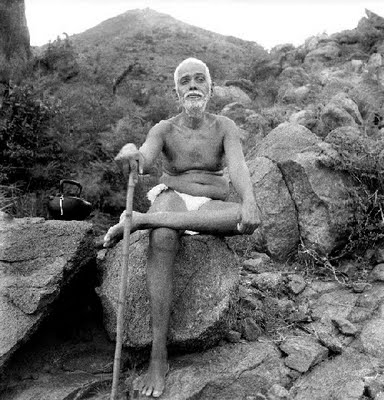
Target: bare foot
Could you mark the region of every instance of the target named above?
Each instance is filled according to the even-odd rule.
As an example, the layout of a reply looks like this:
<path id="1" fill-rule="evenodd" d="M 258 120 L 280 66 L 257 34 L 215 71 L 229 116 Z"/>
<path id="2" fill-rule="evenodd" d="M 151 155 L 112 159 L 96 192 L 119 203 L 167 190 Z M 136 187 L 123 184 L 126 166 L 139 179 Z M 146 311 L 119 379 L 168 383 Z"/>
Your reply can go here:
<path id="1" fill-rule="evenodd" d="M 103 246 L 104 248 L 111 247 L 117 243 L 117 242 L 123 238 L 124 232 L 125 219 L 124 216 L 125 216 L 124 212 L 120 218 L 120 222 L 109 229 L 104 237 L 104 241 Z M 132 214 L 132 222 L 130 232 L 132 233 L 136 231 L 139 227 L 139 222 L 141 213 L 133 211 Z"/>
<path id="2" fill-rule="evenodd" d="M 139 391 L 142 394 L 148 396 L 152 396 L 156 398 L 161 396 L 164 390 L 165 386 L 165 379 L 167 374 L 169 370 L 169 364 L 165 361 L 151 360 L 147 373 L 142 377 L 135 382 L 134 389 Z"/>

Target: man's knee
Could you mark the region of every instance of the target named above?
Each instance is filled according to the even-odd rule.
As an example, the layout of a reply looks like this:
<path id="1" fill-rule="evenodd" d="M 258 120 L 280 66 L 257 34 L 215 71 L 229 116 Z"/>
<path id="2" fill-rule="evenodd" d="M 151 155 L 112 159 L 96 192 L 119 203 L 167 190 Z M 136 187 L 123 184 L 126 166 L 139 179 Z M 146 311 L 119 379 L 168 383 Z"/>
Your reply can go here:
<path id="1" fill-rule="evenodd" d="M 173 251 L 177 249 L 179 241 L 179 235 L 178 231 L 172 229 L 166 228 L 158 228 L 152 230 L 150 234 L 150 247 L 154 249 Z"/>

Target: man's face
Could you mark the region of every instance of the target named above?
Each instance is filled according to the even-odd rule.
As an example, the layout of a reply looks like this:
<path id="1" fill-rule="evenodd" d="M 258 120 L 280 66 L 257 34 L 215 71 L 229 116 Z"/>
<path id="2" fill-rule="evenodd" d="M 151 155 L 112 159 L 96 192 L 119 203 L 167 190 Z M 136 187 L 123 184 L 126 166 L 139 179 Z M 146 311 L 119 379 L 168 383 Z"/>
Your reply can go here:
<path id="1" fill-rule="evenodd" d="M 178 72 L 177 83 L 176 89 L 179 99 L 187 114 L 196 117 L 201 116 L 205 109 L 208 101 L 210 97 L 211 87 L 207 72 L 203 65 L 192 62 L 191 61 L 190 63 L 183 65 Z"/>

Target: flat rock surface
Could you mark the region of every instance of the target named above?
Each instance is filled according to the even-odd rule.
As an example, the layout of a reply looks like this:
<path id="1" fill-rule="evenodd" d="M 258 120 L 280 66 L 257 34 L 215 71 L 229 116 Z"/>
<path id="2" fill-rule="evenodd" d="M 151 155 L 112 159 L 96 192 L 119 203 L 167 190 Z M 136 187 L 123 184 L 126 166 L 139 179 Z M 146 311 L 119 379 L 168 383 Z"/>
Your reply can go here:
<path id="1" fill-rule="evenodd" d="M 2 221 L 0 227 L 0 367 L 6 362 L 11 355 L 36 329 L 40 323 L 49 312 L 49 305 L 58 297 L 63 286 L 85 265 L 95 256 L 92 233 L 90 224 L 84 222 L 46 221 L 41 218 L 21 218 L 6 222 Z"/>

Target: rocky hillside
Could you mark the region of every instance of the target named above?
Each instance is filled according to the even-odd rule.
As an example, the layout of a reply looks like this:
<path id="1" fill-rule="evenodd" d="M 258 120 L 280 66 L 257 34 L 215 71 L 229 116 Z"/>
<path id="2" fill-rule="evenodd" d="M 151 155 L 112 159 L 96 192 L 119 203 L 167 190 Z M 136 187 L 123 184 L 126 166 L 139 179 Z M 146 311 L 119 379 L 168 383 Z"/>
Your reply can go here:
<path id="1" fill-rule="evenodd" d="M 149 81 L 155 83 L 166 81 L 172 85 L 174 68 L 185 58 L 191 56 L 203 59 L 209 66 L 215 79 L 231 79 L 236 78 L 240 66 L 247 65 L 249 61 L 265 53 L 262 47 L 254 43 L 214 33 L 179 21 L 168 15 L 148 9 L 132 10 L 103 22 L 95 27 L 88 30 L 71 38 L 80 56 L 95 64 L 111 78 L 115 78 L 134 62 L 140 65 L 141 71 L 145 77 L 143 81 Z"/>
<path id="2" fill-rule="evenodd" d="M 246 157 L 263 222 L 252 236 L 238 236 L 224 239 L 202 235 L 183 238 L 175 269 L 175 306 L 170 334 L 171 362 L 164 399 L 238 400 L 251 399 L 286 400 L 379 400 L 384 398 L 384 290 L 384 178 L 384 19 L 368 10 L 355 29 L 334 34 L 311 37 L 299 48 L 286 43 L 248 60 L 233 74 L 224 76 L 215 89 L 213 111 L 234 119 L 241 130 Z M 89 240 L 89 224 L 37 219 L 13 219 L 4 214 L 0 226 L 0 277 L 0 295 L 3 324 L 0 334 L 0 397 L 5 400 L 109 398 L 114 336 L 116 317 L 118 277 L 122 254 L 122 242 L 112 250 L 102 249 L 94 258 L 94 243 Z M 144 85 L 172 87 L 172 78 L 149 78 L 148 52 L 144 50 L 122 77 L 120 86 L 115 80 L 115 96 L 110 90 L 116 70 L 100 68 L 112 46 L 108 46 L 117 31 L 103 41 L 119 22 L 133 13 L 156 16 L 156 30 L 167 17 L 147 10 L 128 13 L 85 33 L 94 44 L 86 51 L 78 35 L 72 45 L 65 41 L 52 46 L 44 84 L 64 103 L 62 124 L 55 127 L 67 138 L 66 157 L 84 156 L 77 177 L 82 178 L 86 195 L 112 203 L 105 189 L 121 191 L 122 183 L 117 181 L 110 159 L 120 144 L 132 138 L 132 131 L 144 134 L 159 116 L 166 117 L 170 109 L 161 109 L 165 96 Z M 126 347 L 123 376 L 120 387 L 124 397 L 130 390 L 133 379 L 145 369 L 146 354 L 141 347 L 149 343 L 148 306 L 144 281 L 147 235 L 135 233 L 129 250 L 132 269 Z M 97 40 L 104 45 L 98 54 L 94 52 Z M 134 41 L 133 50 L 149 44 Z M 133 125 L 135 111 L 141 124 Z M 149 34 L 144 42 L 156 39 Z M 175 22 L 171 32 L 181 25 Z M 88 147 L 97 142 L 97 149 Z"/>

